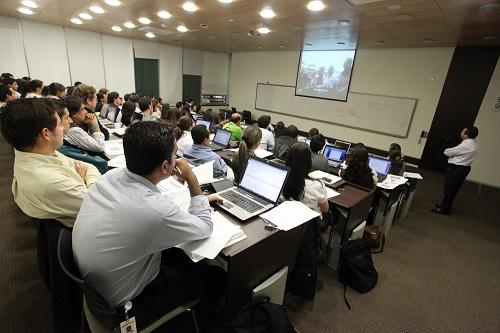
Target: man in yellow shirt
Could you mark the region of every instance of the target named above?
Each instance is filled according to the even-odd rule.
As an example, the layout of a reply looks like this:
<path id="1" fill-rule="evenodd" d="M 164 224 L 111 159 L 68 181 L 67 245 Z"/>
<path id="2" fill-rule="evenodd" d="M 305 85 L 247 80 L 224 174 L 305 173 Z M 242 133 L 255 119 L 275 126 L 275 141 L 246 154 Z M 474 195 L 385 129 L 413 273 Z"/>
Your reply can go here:
<path id="1" fill-rule="evenodd" d="M 100 175 L 99 171 L 91 164 L 73 160 L 56 151 L 63 143 L 63 139 L 65 123 L 60 118 L 52 101 L 45 99 L 21 99 L 8 104 L 4 110 L 1 119 L 1 131 L 5 138 L 15 149 L 14 175 L 12 187 L 15 202 L 25 214 L 38 219 L 56 219 L 67 227 L 72 227 L 88 189 L 97 179 Z"/>

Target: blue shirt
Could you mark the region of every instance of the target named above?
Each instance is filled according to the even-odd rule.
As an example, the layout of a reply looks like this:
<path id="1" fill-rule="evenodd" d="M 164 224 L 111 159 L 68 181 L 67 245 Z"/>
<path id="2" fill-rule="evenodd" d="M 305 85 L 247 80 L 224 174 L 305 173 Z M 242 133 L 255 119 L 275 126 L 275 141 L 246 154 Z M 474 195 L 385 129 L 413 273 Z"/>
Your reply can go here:
<path id="1" fill-rule="evenodd" d="M 192 146 L 184 149 L 184 157 L 192 161 L 196 164 L 203 164 L 214 160 L 214 170 L 220 171 L 226 175 L 228 170 L 227 164 L 224 161 L 219 155 L 214 152 L 207 146 L 193 144 Z"/>

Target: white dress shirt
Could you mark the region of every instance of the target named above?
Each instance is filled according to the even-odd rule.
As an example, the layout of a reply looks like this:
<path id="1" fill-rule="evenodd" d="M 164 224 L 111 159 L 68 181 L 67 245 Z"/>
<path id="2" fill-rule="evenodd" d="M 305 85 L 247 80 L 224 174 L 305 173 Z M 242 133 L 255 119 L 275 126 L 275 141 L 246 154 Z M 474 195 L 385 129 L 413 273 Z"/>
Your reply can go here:
<path id="1" fill-rule="evenodd" d="M 443 153 L 450 158 L 448 158 L 448 163 L 457 165 L 466 166 L 470 166 L 478 152 L 478 144 L 474 139 L 468 138 L 462 141 L 458 146 L 451 148 L 446 149 Z"/>
<path id="2" fill-rule="evenodd" d="M 188 150 L 193 144 L 194 142 L 191 135 L 191 132 L 187 131 L 183 131 L 183 133 L 181 137 L 177 142 L 177 146 L 179 151 L 181 151 L 184 155 L 184 152 Z"/>
<path id="3" fill-rule="evenodd" d="M 95 132 L 90 135 L 83 129 L 77 126 L 70 128 L 68 134 L 64 137 L 69 143 L 81 149 L 94 152 L 104 152 L 105 146 L 105 138 L 103 132 Z"/>
<path id="4" fill-rule="evenodd" d="M 269 151 L 273 151 L 275 143 L 275 139 L 273 133 L 267 129 L 261 128 L 260 129 L 262 133 L 262 137 L 261 141 L 260 148 Z"/>
<path id="5" fill-rule="evenodd" d="M 109 171 L 99 179 L 89 191 L 83 202 L 75 223 L 72 234 L 74 255 L 83 278 L 100 293 L 112 307 L 116 307 L 137 296 L 158 275 L 160 268 L 162 251 L 185 242 L 206 238 L 211 234 L 213 227 L 210 208 L 207 197 L 203 195 L 192 197 L 188 211 L 181 210 L 175 203 L 170 195 L 163 193 L 147 179 L 124 168 Z"/>

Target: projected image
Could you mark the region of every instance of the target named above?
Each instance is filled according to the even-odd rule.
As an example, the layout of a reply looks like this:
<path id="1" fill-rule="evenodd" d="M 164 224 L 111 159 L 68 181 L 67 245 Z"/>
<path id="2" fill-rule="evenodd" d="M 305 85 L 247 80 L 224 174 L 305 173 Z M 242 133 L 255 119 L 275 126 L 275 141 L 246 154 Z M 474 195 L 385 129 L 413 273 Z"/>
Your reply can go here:
<path id="1" fill-rule="evenodd" d="M 340 51 L 302 51 L 297 78 L 295 94 L 305 96 L 339 100 L 346 100 L 347 96 L 350 78 L 355 54 L 355 50 Z"/>

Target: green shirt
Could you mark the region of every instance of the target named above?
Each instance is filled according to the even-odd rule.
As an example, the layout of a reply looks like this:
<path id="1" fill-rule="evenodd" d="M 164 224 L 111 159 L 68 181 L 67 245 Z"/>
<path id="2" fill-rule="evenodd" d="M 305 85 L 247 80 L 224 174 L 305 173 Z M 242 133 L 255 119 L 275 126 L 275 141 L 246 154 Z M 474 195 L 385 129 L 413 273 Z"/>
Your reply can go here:
<path id="1" fill-rule="evenodd" d="M 223 130 L 224 129 L 231 131 L 232 134 L 230 140 L 233 141 L 241 141 L 243 133 L 243 131 L 241 127 L 233 122 L 229 122 L 223 126 Z"/>

